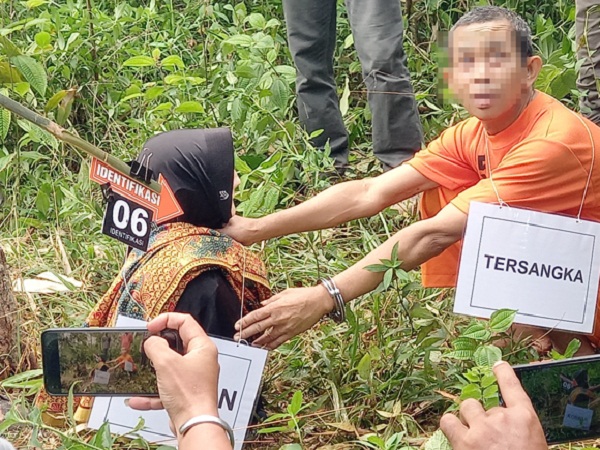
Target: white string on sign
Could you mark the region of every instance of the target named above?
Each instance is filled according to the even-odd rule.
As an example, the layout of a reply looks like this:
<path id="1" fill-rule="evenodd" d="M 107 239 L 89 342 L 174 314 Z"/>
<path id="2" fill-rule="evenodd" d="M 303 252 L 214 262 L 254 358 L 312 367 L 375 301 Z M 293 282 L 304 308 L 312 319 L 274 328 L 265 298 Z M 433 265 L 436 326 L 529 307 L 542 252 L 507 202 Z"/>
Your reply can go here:
<path id="1" fill-rule="evenodd" d="M 240 322 L 239 336 L 240 336 L 237 342 L 238 347 L 242 343 L 246 345 L 250 345 L 246 340 L 241 338 L 241 336 L 243 329 L 243 324 L 242 320 L 243 316 L 243 311 L 245 295 L 245 286 L 246 256 L 246 252 L 244 248 L 243 257 L 242 280 L 241 296 L 240 301 L 240 319 L 239 324 Z"/>

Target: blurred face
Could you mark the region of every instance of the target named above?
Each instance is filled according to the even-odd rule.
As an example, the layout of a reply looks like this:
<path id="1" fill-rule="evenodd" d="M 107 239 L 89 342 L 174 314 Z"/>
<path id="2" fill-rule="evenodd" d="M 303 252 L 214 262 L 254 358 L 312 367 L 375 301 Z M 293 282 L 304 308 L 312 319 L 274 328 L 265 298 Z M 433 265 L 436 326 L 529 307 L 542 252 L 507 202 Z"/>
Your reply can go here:
<path id="1" fill-rule="evenodd" d="M 235 197 L 235 193 L 236 189 L 240 186 L 241 181 L 237 172 L 237 171 L 234 170 L 233 184 L 232 195 L 232 215 L 236 215 L 236 208 L 235 204 L 233 200 Z"/>
<path id="2" fill-rule="evenodd" d="M 452 67 L 448 70 L 447 79 L 451 89 L 468 112 L 482 121 L 489 133 L 496 133 L 510 125 L 518 116 L 531 97 L 532 89 L 537 73 L 536 69 L 539 57 L 528 58 L 526 65 L 522 62 L 516 43 L 516 35 L 509 21 L 502 20 L 461 26 L 452 31 L 451 47 L 452 57 Z"/>

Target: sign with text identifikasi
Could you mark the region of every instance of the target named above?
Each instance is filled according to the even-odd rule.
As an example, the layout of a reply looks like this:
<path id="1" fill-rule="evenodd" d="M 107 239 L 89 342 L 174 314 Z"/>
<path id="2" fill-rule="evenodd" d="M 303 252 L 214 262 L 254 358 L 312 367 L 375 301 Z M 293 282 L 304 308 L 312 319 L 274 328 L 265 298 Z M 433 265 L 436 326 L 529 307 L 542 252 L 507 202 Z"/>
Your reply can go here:
<path id="1" fill-rule="evenodd" d="M 181 215 L 183 211 L 177 201 L 173 192 L 165 178 L 160 174 L 157 182 L 161 185 L 161 193 L 156 192 L 142 182 L 120 172 L 113 168 L 105 162 L 96 158 L 92 158 L 90 169 L 90 179 L 102 185 L 109 184 L 112 190 L 118 193 L 124 197 L 152 211 L 152 215 L 151 220 L 160 223 Z"/>
<path id="2" fill-rule="evenodd" d="M 488 319 L 495 310 L 506 308 L 517 310 L 516 323 L 590 334 L 593 330 L 600 273 L 600 223 L 522 209 L 472 202 L 470 206 L 466 232 L 463 242 L 454 307 L 454 312 Z"/>
<path id="3" fill-rule="evenodd" d="M 248 426 L 261 385 L 262 376 L 268 352 L 263 349 L 238 344 L 233 341 L 211 337 L 217 346 L 220 369 L 218 387 L 218 404 L 219 416 L 233 428 L 235 437 L 235 450 L 241 450 Z M 164 410 L 144 411 L 136 411 L 126 406 L 122 397 L 96 397 L 94 401 L 88 426 L 97 430 L 108 421 L 111 433 L 140 435 L 149 442 L 167 445 L 176 445 L 176 438 L 170 430 L 168 414 Z M 122 327 L 145 327 L 145 322 L 120 316 L 115 326 Z M 143 426 L 139 429 L 140 419 L 144 420 Z M 199 448 L 208 448 L 199 444 Z"/>

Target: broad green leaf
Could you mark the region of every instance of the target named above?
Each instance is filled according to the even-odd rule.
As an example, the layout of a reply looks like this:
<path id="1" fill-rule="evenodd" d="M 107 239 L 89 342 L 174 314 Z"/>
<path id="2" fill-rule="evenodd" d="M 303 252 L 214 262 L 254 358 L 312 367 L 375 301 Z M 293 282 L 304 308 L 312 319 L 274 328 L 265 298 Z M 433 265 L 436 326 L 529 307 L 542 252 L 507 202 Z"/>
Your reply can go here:
<path id="1" fill-rule="evenodd" d="M 253 45 L 253 42 L 252 37 L 245 35 L 235 35 L 223 41 L 225 43 L 232 45 L 232 46 L 249 47 Z"/>
<path id="2" fill-rule="evenodd" d="M 23 81 L 18 71 L 10 65 L 10 63 L 6 61 L 0 61 L 0 84 L 10 84 L 17 83 Z"/>
<path id="3" fill-rule="evenodd" d="M 488 388 L 486 387 L 493 385 L 495 382 L 496 384 L 496 377 L 492 374 L 482 377 L 481 384 L 483 388 Z"/>
<path id="4" fill-rule="evenodd" d="M 371 370 L 371 358 L 369 353 L 365 353 L 365 354 L 361 359 L 358 364 L 357 369 L 359 377 L 364 380 L 368 380 L 370 378 Z"/>
<path id="5" fill-rule="evenodd" d="M 123 66 L 128 67 L 144 67 L 153 66 L 157 63 L 152 57 L 140 55 L 141 56 L 135 56 L 130 58 L 123 63 Z"/>
<path id="6" fill-rule="evenodd" d="M 572 358 L 579 349 L 581 345 L 581 341 L 577 339 L 572 339 L 569 343 L 564 353 L 565 358 Z"/>
<path id="7" fill-rule="evenodd" d="M 350 88 L 349 87 L 349 78 L 346 78 L 345 86 L 340 100 L 340 109 L 342 116 L 346 116 L 347 113 L 349 109 Z"/>
<path id="8" fill-rule="evenodd" d="M 465 337 L 460 337 L 451 342 L 454 349 L 455 350 L 468 350 L 475 351 L 478 345 L 477 343 L 478 342 L 473 339 Z"/>
<path id="9" fill-rule="evenodd" d="M 161 61 L 161 65 L 164 67 L 176 67 L 181 69 L 185 68 L 185 65 L 183 61 L 180 56 L 176 55 L 170 55 L 165 58 Z"/>
<path id="10" fill-rule="evenodd" d="M 196 101 L 185 101 L 175 108 L 175 111 L 181 113 L 203 113 L 204 111 L 202 104 Z"/>
<path id="11" fill-rule="evenodd" d="M 502 359 L 502 353 L 500 349 L 492 345 L 485 345 L 478 348 L 474 353 L 473 358 L 478 366 L 482 366 L 489 367 L 493 366 L 493 364 Z"/>
<path id="12" fill-rule="evenodd" d="M 27 0 L 26 3 L 27 8 L 31 9 L 44 5 L 48 3 L 48 0 Z"/>
<path id="13" fill-rule="evenodd" d="M 286 444 L 280 447 L 279 450 L 303 450 L 302 446 L 300 444 L 294 443 L 292 444 Z"/>
<path id="14" fill-rule="evenodd" d="M 13 57 L 22 54 L 18 47 L 11 42 L 8 38 L 4 36 L 0 36 L 0 53 L 9 57 Z"/>
<path id="15" fill-rule="evenodd" d="M 8 133 L 10 125 L 11 119 L 11 112 L 3 107 L 0 107 L 0 142 L 4 142 Z"/>
<path id="16" fill-rule="evenodd" d="M 424 450 L 452 450 L 452 447 L 447 439 L 445 435 L 441 430 L 437 430 L 427 441 L 424 446 Z"/>
<path id="17" fill-rule="evenodd" d="M 47 216 L 50 206 L 50 199 L 46 193 L 40 190 L 37 194 L 35 204 L 36 204 L 36 208 L 45 216 Z"/>
<path id="18" fill-rule="evenodd" d="M 253 67 L 252 65 L 248 64 L 238 64 L 235 69 L 235 74 L 237 77 L 249 79 L 253 79 L 257 77 L 257 72 Z M 234 84 L 236 83 L 232 83 L 230 84 Z"/>
<path id="19" fill-rule="evenodd" d="M 511 326 L 513 322 L 517 312 L 516 310 L 505 309 L 501 309 L 492 313 L 489 320 L 489 328 L 494 332 L 498 333 L 507 331 Z"/>
<path id="20" fill-rule="evenodd" d="M 48 80 L 45 70 L 41 64 L 29 56 L 23 55 L 19 55 L 11 58 L 10 61 L 19 71 L 23 77 L 31 86 L 31 87 L 41 95 L 45 95 Z"/>
<path id="21" fill-rule="evenodd" d="M 463 333 L 462 331 L 461 337 L 466 337 L 480 341 L 484 341 L 488 340 L 491 336 L 491 332 L 486 329 L 485 325 L 479 322 L 471 324 Z"/>
<path id="22" fill-rule="evenodd" d="M 252 13 L 246 17 L 246 22 L 248 22 L 253 28 L 261 30 L 265 28 L 267 22 L 266 21 L 263 15 L 259 13 Z"/>
<path id="23" fill-rule="evenodd" d="M 448 352 L 445 357 L 461 360 L 470 360 L 472 359 L 474 355 L 474 351 L 472 350 L 455 350 L 457 351 Z"/>
<path id="24" fill-rule="evenodd" d="M 51 41 L 51 35 L 47 32 L 44 31 L 37 33 L 34 38 L 36 43 L 40 48 L 44 48 L 50 45 Z"/>
<path id="25" fill-rule="evenodd" d="M 104 422 L 101 426 L 96 432 L 93 438 L 91 439 L 90 444 L 100 448 L 107 449 L 111 448 L 113 443 L 113 439 L 111 435 L 110 430 L 109 422 Z"/>
<path id="26" fill-rule="evenodd" d="M 287 108 L 289 96 L 289 90 L 287 85 L 280 79 L 275 79 L 270 89 L 272 94 L 271 99 L 274 105 L 278 108 L 283 111 Z"/>
<path id="27" fill-rule="evenodd" d="M 302 392 L 303 391 L 297 390 L 299 391 L 295 391 L 294 395 L 293 395 L 291 403 L 289 404 L 288 411 L 290 414 L 294 416 L 298 414 L 302 408 L 303 397 Z"/>
<path id="28" fill-rule="evenodd" d="M 474 383 L 472 383 L 467 385 L 463 388 L 461 392 L 460 399 L 463 400 L 469 398 L 480 399 L 481 397 L 481 389 L 479 385 Z"/>
<path id="29" fill-rule="evenodd" d="M 49 99 L 43 111 L 48 112 L 52 110 L 57 107 L 60 101 L 66 96 L 67 92 L 67 90 L 60 90 Z"/>
<path id="30" fill-rule="evenodd" d="M 365 271 L 366 270 L 373 272 L 384 272 L 388 270 L 390 268 L 386 265 L 382 264 L 373 264 L 365 267 Z"/>

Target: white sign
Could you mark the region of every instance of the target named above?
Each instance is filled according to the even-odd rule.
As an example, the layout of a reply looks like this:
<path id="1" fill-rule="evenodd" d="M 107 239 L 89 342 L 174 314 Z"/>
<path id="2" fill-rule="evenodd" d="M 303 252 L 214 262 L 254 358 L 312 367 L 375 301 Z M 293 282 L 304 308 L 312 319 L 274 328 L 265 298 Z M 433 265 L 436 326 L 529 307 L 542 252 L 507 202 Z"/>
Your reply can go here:
<path id="1" fill-rule="evenodd" d="M 563 426 L 565 427 L 583 430 L 588 431 L 590 430 L 592 420 L 594 412 L 593 410 L 579 407 L 569 404 L 567 404 L 563 421 Z"/>
<path id="2" fill-rule="evenodd" d="M 108 385 L 110 381 L 110 372 L 108 371 L 103 371 L 95 368 L 94 373 L 93 383 L 104 385 Z"/>
<path id="3" fill-rule="evenodd" d="M 463 242 L 454 308 L 455 312 L 484 318 L 488 318 L 495 310 L 507 308 L 519 311 L 514 322 L 583 333 L 592 333 L 594 324 L 600 271 L 600 223 L 516 208 L 473 202 L 470 206 L 466 233 Z"/>
<path id="4" fill-rule="evenodd" d="M 268 352 L 265 350 L 238 344 L 232 341 L 215 338 L 211 338 L 216 344 L 219 355 L 220 372 L 218 390 L 218 406 L 220 418 L 227 422 L 233 428 L 235 436 L 235 450 L 241 450 L 246 432 L 260 387 L 262 375 Z M 97 430 L 105 422 L 109 422 L 112 433 L 126 434 L 138 426 L 140 418 L 144 418 L 144 427 L 135 433 L 150 442 L 176 446 L 176 440 L 169 428 L 169 419 L 166 411 L 137 411 L 125 406 L 123 397 L 97 397 L 94 402 L 88 426 Z M 119 316 L 116 325 L 120 327 L 132 327 L 145 326 L 145 322 Z"/>

